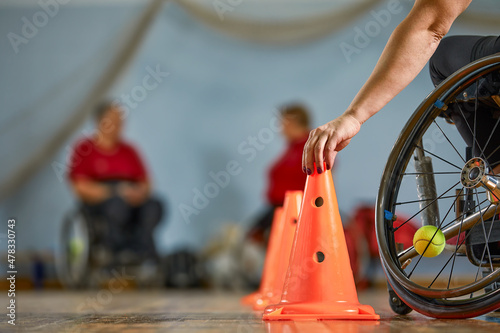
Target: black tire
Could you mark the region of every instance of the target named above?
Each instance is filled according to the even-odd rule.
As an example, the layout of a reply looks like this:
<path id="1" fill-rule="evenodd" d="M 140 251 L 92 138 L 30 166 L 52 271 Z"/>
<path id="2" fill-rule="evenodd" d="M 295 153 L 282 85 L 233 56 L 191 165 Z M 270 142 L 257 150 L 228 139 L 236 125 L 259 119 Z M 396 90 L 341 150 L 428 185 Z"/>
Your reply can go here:
<path id="1" fill-rule="evenodd" d="M 391 275 L 386 273 L 389 283 L 399 298 L 404 300 L 404 303 L 410 308 L 414 310 L 424 315 L 435 318 L 444 319 L 460 319 L 476 317 L 496 310 L 496 309 L 500 308 L 500 295 L 497 291 L 495 295 L 490 295 L 488 299 L 480 298 L 470 300 L 466 303 L 459 303 L 455 304 L 438 299 L 428 299 L 410 292 L 400 285 Z M 398 314 L 407 314 L 396 311 L 391 304 L 391 308 Z M 403 305 L 400 309 L 404 309 Z"/>
<path id="2" fill-rule="evenodd" d="M 418 312 L 431 317 L 440 318 L 466 318 L 480 315 L 500 307 L 500 288 L 485 292 L 484 288 L 500 277 L 500 268 L 496 267 L 487 279 L 480 277 L 471 282 L 467 281 L 457 287 L 451 285 L 463 283 L 453 276 L 454 266 L 448 266 L 452 259 L 453 265 L 463 259 L 458 250 L 467 237 L 464 230 L 459 229 L 465 239 L 457 238 L 453 253 L 444 266 L 439 268 L 435 260 L 419 256 L 415 262 L 401 262 L 398 256 L 401 252 L 396 240 L 407 224 L 421 217 L 432 208 L 434 201 L 439 203 L 438 212 L 445 218 L 437 220 L 438 228 L 446 229 L 445 224 L 449 226 L 456 225 L 472 214 L 473 210 L 465 212 L 454 220 L 448 217 L 457 197 L 466 193 L 480 204 L 475 209 L 482 212 L 487 210 L 487 214 L 479 215 L 476 223 L 470 228 L 481 227 L 488 214 L 493 216 L 493 208 L 496 212 L 497 205 L 492 206 L 484 201 L 479 200 L 480 191 L 476 189 L 463 188 L 456 196 L 437 193 L 435 200 L 410 200 L 405 199 L 416 194 L 414 182 L 413 193 L 410 191 L 411 183 L 406 176 L 412 176 L 410 161 L 417 150 L 431 154 L 435 161 L 443 161 L 461 170 L 462 164 L 449 162 L 447 157 L 457 154 L 465 161 L 442 127 L 447 126 L 440 117 L 451 103 L 456 103 L 466 88 L 475 87 L 476 92 L 487 76 L 500 71 L 500 54 L 483 58 L 466 66 L 452 75 L 440 85 L 421 103 L 403 129 L 392 150 L 383 174 L 377 199 L 376 212 L 376 228 L 381 260 L 389 282 L 396 293 L 405 303 Z M 451 154 L 426 151 L 423 141 L 433 128 L 438 128 L 445 138 L 444 145 L 437 147 L 451 150 Z M 417 268 L 434 270 L 438 273 L 432 282 L 418 282 L 414 272 Z M 450 270 L 449 278 L 443 279 L 445 288 L 432 286 L 445 269 Z M 427 172 L 433 177 L 453 176 L 456 172 L 438 171 Z M 403 212 L 411 218 L 395 226 L 396 216 Z M 414 171 L 413 182 L 417 175 L 426 173 Z M 484 255 L 492 266 L 492 257 Z M 396 308 L 396 313 L 405 312 Z M 458 183 L 453 186 L 460 184 L 460 176 L 458 176 Z M 476 133 L 474 122 L 474 142 Z M 436 182 L 438 190 L 441 183 Z M 467 145 L 462 140 L 463 148 Z M 490 240 L 485 235 L 486 243 Z M 452 185 L 456 179 L 451 178 Z M 442 215 L 441 210 L 448 213 Z M 482 267 L 477 267 L 478 273 Z M 412 212 L 406 213 L 404 209 Z M 410 250 L 411 246 L 404 249 Z"/>
<path id="3" fill-rule="evenodd" d="M 87 218 L 84 213 L 79 210 L 75 210 L 67 214 L 64 219 L 61 231 L 59 249 L 57 257 L 57 272 L 60 281 L 65 288 L 76 289 L 80 289 L 88 287 L 91 260 L 90 255 L 91 230 L 90 230 Z"/>

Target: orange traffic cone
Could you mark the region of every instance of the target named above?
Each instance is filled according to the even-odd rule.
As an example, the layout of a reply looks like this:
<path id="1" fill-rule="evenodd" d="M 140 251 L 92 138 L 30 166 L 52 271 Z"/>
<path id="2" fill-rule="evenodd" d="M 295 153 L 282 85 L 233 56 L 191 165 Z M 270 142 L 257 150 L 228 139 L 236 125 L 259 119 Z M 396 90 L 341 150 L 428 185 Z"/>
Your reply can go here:
<path id="1" fill-rule="evenodd" d="M 340 320 L 334 321 L 268 321 L 266 324 L 267 333 L 284 333 L 282 332 L 293 333 L 309 332 L 320 333 L 330 333 L 334 332 L 351 333 L 374 332 L 376 327 L 380 325 L 379 321 L 356 320 L 352 321 Z"/>
<path id="2" fill-rule="evenodd" d="M 361 305 L 358 300 L 345 239 L 336 196 L 330 171 L 319 174 L 315 173 L 307 178 L 303 200 L 284 287 L 281 300 L 278 304 L 269 306 L 264 310 L 263 320 L 313 320 L 335 319 L 376 320 L 380 318 L 374 311 L 372 307 L 367 305 Z"/>
<path id="3" fill-rule="evenodd" d="M 283 207 L 277 207 L 274 212 L 266 255 L 259 290 L 246 296 L 241 299 L 241 304 L 252 305 L 256 304 L 257 300 L 261 299 L 265 296 L 268 289 L 268 286 L 273 284 L 275 275 L 272 271 L 278 263 L 280 245 L 283 232 L 284 222 L 284 211 Z"/>
<path id="4" fill-rule="evenodd" d="M 281 237 L 276 250 L 276 256 L 274 263 L 271 267 L 271 271 L 268 279 L 263 287 L 262 293 L 262 297 L 256 300 L 252 309 L 262 311 L 266 306 L 279 302 L 283 288 L 292 246 L 298 219 L 303 193 L 302 191 L 286 191 L 283 207 L 283 217 L 280 230 Z"/>

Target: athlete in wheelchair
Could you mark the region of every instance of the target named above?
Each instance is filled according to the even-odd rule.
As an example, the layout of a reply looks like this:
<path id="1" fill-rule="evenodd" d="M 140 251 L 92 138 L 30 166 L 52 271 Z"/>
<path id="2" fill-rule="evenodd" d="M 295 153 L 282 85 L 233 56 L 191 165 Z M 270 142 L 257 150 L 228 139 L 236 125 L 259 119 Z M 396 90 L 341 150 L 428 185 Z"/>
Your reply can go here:
<path id="1" fill-rule="evenodd" d="M 162 217 L 162 204 L 151 196 L 151 185 L 144 164 L 134 148 L 122 140 L 123 114 L 118 104 L 104 102 L 96 108 L 95 117 L 97 127 L 93 136 L 79 141 L 74 148 L 69 173 L 69 180 L 79 203 L 78 207 L 67 215 L 63 225 L 61 245 L 60 272 L 63 283 L 71 287 L 87 286 L 93 272 L 102 268 L 109 268 L 121 265 L 140 265 L 146 261 L 155 264 L 159 263 L 152 232 Z"/>
<path id="2" fill-rule="evenodd" d="M 432 79 L 437 87 L 420 105 L 405 126 L 394 146 L 383 174 L 376 204 L 376 230 L 382 264 L 389 283 L 389 299 L 392 309 L 399 314 L 406 314 L 412 309 L 429 316 L 439 318 L 463 318 L 477 316 L 500 308 L 500 229 L 499 214 L 500 188 L 499 184 L 500 162 L 500 53 L 500 42 L 497 37 L 457 36 L 442 39 L 457 16 L 467 8 L 471 0 L 417 0 L 410 13 L 393 32 L 371 76 L 354 99 L 346 112 L 336 119 L 312 131 L 304 148 L 303 167 L 305 172 L 310 172 L 315 164 L 322 173 L 323 160 L 330 168 L 338 151 L 346 147 L 365 121 L 377 112 L 412 81 L 428 61 Z M 405 246 L 398 240 L 414 220 L 423 225 L 433 225 L 442 231 L 446 239 L 445 250 L 439 256 L 429 257 L 417 253 L 413 246 Z M 396 223 L 398 213 L 410 217 L 407 221 Z"/>

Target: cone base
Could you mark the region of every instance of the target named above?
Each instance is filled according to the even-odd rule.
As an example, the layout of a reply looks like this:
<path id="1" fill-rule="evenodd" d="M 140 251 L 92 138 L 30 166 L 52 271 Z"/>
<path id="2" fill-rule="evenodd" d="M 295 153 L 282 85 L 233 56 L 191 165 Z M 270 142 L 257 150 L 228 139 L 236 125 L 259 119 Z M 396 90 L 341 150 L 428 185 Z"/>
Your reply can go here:
<path id="1" fill-rule="evenodd" d="M 380 316 L 376 314 L 372 306 L 359 304 L 360 303 L 352 304 L 341 302 L 319 302 L 317 303 L 306 303 L 284 304 L 271 305 L 265 309 L 262 319 L 266 321 L 281 320 L 292 320 L 296 321 L 305 320 L 379 320 Z"/>
<path id="2" fill-rule="evenodd" d="M 256 299 L 253 305 L 253 310 L 259 311 L 263 311 L 264 309 L 270 305 L 274 304 L 277 302 L 275 298 L 277 298 L 272 294 L 267 294 L 267 298 L 266 296 L 259 297 L 261 298 Z"/>
<path id="3" fill-rule="evenodd" d="M 257 301 L 257 300 L 262 298 L 264 296 L 258 291 L 257 291 L 245 296 L 240 299 L 240 303 L 244 305 L 248 305 L 253 306 Z"/>

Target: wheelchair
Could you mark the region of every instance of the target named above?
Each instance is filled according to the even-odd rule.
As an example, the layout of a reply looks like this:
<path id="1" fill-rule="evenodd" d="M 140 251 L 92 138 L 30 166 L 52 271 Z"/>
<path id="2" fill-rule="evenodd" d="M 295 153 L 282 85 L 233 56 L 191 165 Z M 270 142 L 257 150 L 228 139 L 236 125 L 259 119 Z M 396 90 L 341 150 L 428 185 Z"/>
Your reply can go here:
<path id="1" fill-rule="evenodd" d="M 500 135 L 500 54 L 480 59 L 465 66 L 446 79 L 430 93 L 418 107 L 404 127 L 392 149 L 382 176 L 376 207 L 376 231 L 382 265 L 388 281 L 389 300 L 392 310 L 399 314 L 406 314 L 414 310 L 427 316 L 437 318 L 466 318 L 478 316 L 500 308 L 500 190 L 499 177 L 491 171 L 500 161 L 491 161 L 491 157 L 500 147 L 490 147 L 489 157 L 484 153 L 494 134 Z M 420 225 L 433 225 L 442 231 L 446 239 L 445 249 L 438 257 L 426 257 L 418 254 L 413 246 L 403 244 L 399 237 L 416 221 Z M 469 128 L 473 143 L 469 146 L 460 135 L 449 117 L 449 109 L 467 112 L 474 117 Z M 482 133 L 476 121 L 478 108 L 485 103 L 498 106 L 497 120 L 491 133 Z M 398 214 L 411 217 L 396 224 Z M 479 133 L 483 139 L 478 141 Z"/>
<path id="2" fill-rule="evenodd" d="M 108 232 L 107 221 L 102 217 L 91 214 L 82 204 L 68 212 L 63 219 L 59 242 L 59 249 L 56 261 L 57 274 L 61 283 L 65 288 L 74 289 L 81 289 L 98 287 L 113 277 L 113 270 L 122 269 L 127 269 L 128 275 L 134 277 L 133 283 L 141 287 L 146 286 L 152 286 L 157 287 L 163 283 L 163 273 L 159 264 L 157 255 L 142 255 L 136 252 L 137 243 L 135 235 L 131 233 L 124 233 L 123 246 L 113 250 L 109 249 L 105 238 Z M 149 264 L 144 268 L 144 263 Z"/>

